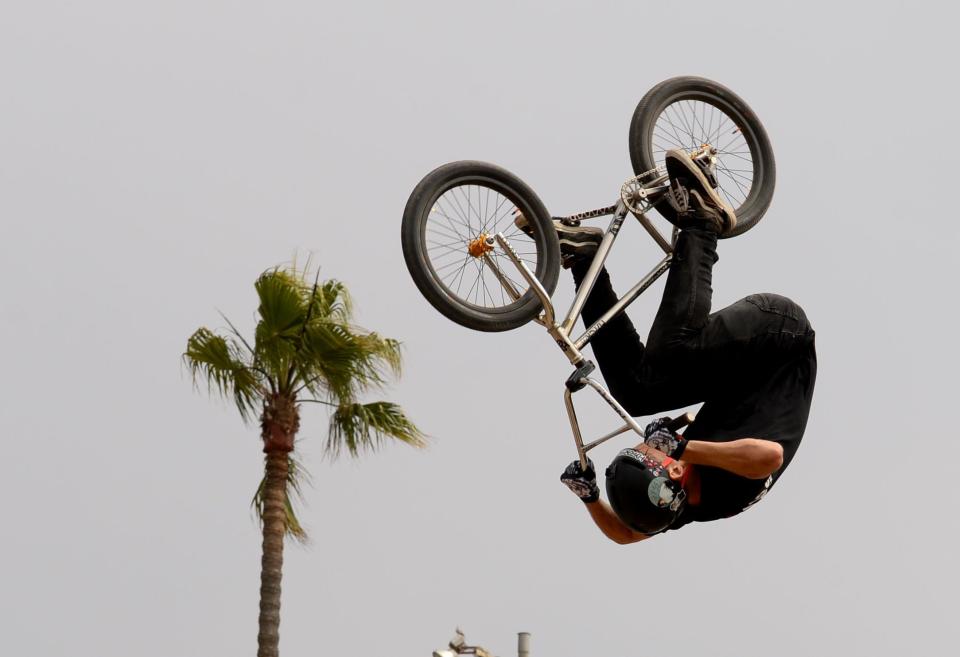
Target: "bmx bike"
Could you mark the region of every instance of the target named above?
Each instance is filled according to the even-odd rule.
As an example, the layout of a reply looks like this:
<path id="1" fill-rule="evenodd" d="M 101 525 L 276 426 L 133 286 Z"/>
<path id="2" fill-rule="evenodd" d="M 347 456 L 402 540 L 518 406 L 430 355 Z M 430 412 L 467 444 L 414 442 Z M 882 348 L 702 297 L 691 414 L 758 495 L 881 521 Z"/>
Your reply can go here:
<path id="1" fill-rule="evenodd" d="M 663 160 L 667 149 L 684 149 L 712 175 L 711 182 L 735 210 L 738 225 L 723 238 L 739 235 L 756 225 L 768 208 L 775 188 L 775 162 L 768 136 L 756 115 L 740 97 L 716 82 L 700 77 L 677 77 L 660 82 L 642 97 L 632 117 L 628 144 L 634 175 L 621 185 L 618 199 L 612 205 L 564 217 L 552 217 L 534 191 L 515 175 L 497 165 L 476 161 L 461 161 L 444 164 L 425 176 L 409 196 L 402 220 L 402 246 L 408 270 L 425 299 L 447 318 L 478 331 L 506 331 L 533 321 L 543 326 L 575 368 L 565 383 L 564 400 L 581 464 L 585 468 L 587 451 L 629 430 L 643 436 L 643 429 L 599 382 L 589 376 L 596 366 L 581 353 L 597 331 L 631 304 L 670 267 L 679 229 L 663 234 L 646 214 L 654 208 L 670 222 L 674 219 L 672 206 L 661 202 L 670 185 Z M 632 214 L 665 254 L 655 267 L 579 336 L 573 337 L 574 326 L 628 214 Z M 559 321 L 551 299 L 558 280 L 561 257 L 554 219 L 570 225 L 606 216 L 612 217 L 581 285 L 567 313 Z M 623 426 L 584 445 L 571 394 L 586 387 L 593 388 L 624 422 Z M 668 425 L 676 431 L 694 420 L 692 414 L 683 414 Z M 522 229 L 513 222 L 518 212 L 527 219 Z"/>

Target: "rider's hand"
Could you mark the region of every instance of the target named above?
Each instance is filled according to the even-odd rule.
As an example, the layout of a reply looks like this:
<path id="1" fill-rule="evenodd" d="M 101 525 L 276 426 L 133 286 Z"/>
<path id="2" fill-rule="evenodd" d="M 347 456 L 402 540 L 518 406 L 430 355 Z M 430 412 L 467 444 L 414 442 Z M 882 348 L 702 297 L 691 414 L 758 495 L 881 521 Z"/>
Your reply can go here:
<path id="1" fill-rule="evenodd" d="M 683 437 L 667 428 L 667 424 L 672 419 L 668 417 L 661 417 L 648 424 L 644 430 L 644 444 L 660 451 L 675 459 L 680 459 L 686 446 L 686 442 Z"/>
<path id="2" fill-rule="evenodd" d="M 587 466 L 585 470 L 581 468 L 580 461 L 578 460 L 573 461 L 564 471 L 561 475 L 560 480 L 564 484 L 585 503 L 589 503 L 596 502 L 599 498 L 599 489 L 596 482 L 596 475 L 592 461 L 587 458 Z"/>

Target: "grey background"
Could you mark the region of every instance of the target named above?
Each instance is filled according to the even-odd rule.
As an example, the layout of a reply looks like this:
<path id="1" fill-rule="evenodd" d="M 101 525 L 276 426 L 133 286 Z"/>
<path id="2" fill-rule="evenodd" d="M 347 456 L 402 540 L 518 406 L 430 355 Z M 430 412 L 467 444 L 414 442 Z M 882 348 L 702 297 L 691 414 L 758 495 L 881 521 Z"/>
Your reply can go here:
<path id="1" fill-rule="evenodd" d="M 406 375 L 389 391 L 433 438 L 425 453 L 396 446 L 358 462 L 321 460 L 326 418 L 318 407 L 305 408 L 300 450 L 315 479 L 303 515 L 314 542 L 287 549 L 281 634 L 283 653 L 428 655 L 462 623 L 468 637 L 504 657 L 514 654 L 516 631 L 531 631 L 535 655 L 889 655 L 951 652 L 957 585 L 956 392 L 956 81 L 955 10 L 945 3 L 596 2 L 378 3 L 237 2 L 5 2 L 0 7 L 0 310 L 3 517 L 0 526 L 0 635 L 8 655 L 177 656 L 254 652 L 260 538 L 247 506 L 262 468 L 257 435 L 229 406 L 194 391 L 179 361 L 187 337 L 198 325 L 222 326 L 217 308 L 250 330 L 257 273 L 297 257 L 350 284 L 360 323 L 406 343 Z M 556 478 L 574 454 L 560 398 L 566 362 L 535 325 L 501 335 L 478 334 L 449 323 L 422 300 L 406 273 L 399 247 L 399 220 L 407 195 L 422 175 L 443 162 L 464 158 L 494 160 L 527 180 L 557 215 L 606 205 L 630 172 L 625 135 L 636 101 L 655 82 L 680 73 L 710 76 L 740 92 L 760 115 L 773 140 L 779 168 L 778 192 L 767 218 L 749 234 L 723 243 L 715 283 L 717 308 L 757 290 L 783 293 L 803 304 L 819 334 L 820 380 L 805 445 L 774 492 L 748 513 L 624 548 L 605 540 Z M 626 229 L 611 269 L 622 290 L 656 257 L 652 243 L 635 227 Z M 616 423 L 596 400 L 582 399 L 582 420 L 597 435 Z M 649 326 L 662 282 L 630 311 L 643 332 Z"/>

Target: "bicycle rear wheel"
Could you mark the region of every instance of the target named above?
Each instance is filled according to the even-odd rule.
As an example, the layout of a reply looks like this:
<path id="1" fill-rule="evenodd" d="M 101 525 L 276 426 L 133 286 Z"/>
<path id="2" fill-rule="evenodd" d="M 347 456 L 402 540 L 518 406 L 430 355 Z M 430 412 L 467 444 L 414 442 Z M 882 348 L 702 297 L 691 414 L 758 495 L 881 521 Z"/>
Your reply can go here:
<path id="1" fill-rule="evenodd" d="M 629 151 L 636 176 L 663 165 L 666 150 L 677 148 L 693 151 L 708 143 L 717 149 L 717 166 L 718 190 L 735 210 L 737 221 L 735 229 L 722 237 L 733 237 L 750 229 L 763 217 L 771 202 L 775 186 L 776 170 L 772 148 L 765 130 L 756 115 L 742 99 L 724 86 L 704 78 L 686 76 L 669 79 L 653 87 L 639 102 L 632 119 L 629 135 Z M 657 204 L 657 210 L 669 220 L 673 219 L 671 209 L 665 204 Z"/>
<path id="2" fill-rule="evenodd" d="M 523 325 L 537 316 L 543 306 L 513 263 L 498 250 L 484 246 L 484 239 L 501 231 L 550 296 L 556 287 L 560 261 L 558 239 L 548 212 L 533 190 L 510 172 L 495 165 L 476 161 L 458 161 L 441 166 L 424 177 L 411 194 L 404 211 L 401 235 L 404 257 L 411 276 L 424 297 L 446 317 L 468 328 L 483 331 L 504 331 Z M 515 227 L 514 220 L 517 210 L 527 218 L 527 232 Z"/>

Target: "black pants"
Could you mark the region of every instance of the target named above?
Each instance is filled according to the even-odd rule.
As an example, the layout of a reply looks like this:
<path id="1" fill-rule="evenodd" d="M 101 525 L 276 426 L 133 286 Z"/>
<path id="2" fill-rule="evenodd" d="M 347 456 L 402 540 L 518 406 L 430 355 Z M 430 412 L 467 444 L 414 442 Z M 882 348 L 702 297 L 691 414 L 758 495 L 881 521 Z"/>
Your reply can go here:
<path id="1" fill-rule="evenodd" d="M 645 345 L 640 339 L 630 319 L 622 313 L 598 331 L 591 343 L 596 360 L 611 393 L 631 415 L 649 415 L 706 401 L 734 401 L 748 391 L 757 390 L 770 375 L 807 352 L 812 353 L 813 331 L 802 309 L 788 298 L 771 294 L 751 295 L 711 315 L 712 268 L 716 261 L 717 236 L 709 230 L 685 230 L 680 233 L 660 306 Z M 582 316 L 588 326 L 601 316 L 617 299 L 606 270 L 602 270 L 594 287 L 584 306 Z M 577 288 L 582 282 L 589 263 L 579 263 L 572 268 Z"/>

